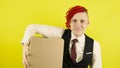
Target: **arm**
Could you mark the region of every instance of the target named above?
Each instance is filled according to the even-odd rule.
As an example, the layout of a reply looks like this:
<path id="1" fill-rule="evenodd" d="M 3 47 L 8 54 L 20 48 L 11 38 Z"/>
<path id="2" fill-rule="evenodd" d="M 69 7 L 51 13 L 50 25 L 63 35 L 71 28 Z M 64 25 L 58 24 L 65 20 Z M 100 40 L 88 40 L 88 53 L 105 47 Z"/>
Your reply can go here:
<path id="1" fill-rule="evenodd" d="M 25 45 L 23 47 L 23 54 L 22 52 L 23 56 L 22 54 L 23 58 L 22 60 L 25 68 L 29 68 L 28 63 L 27 57 L 29 53 L 27 52 L 29 52 L 28 47 L 29 46 Z"/>
<path id="2" fill-rule="evenodd" d="M 31 37 L 35 35 L 33 34 L 37 34 L 35 33 L 43 35 L 45 37 L 61 37 L 64 31 L 64 29 L 62 28 L 57 27 L 53 26 L 41 25 L 35 24 L 31 24 L 33 25 L 28 25 L 25 31 L 24 36 L 21 42 L 23 45 L 28 45 L 29 42 Z"/>
<path id="3" fill-rule="evenodd" d="M 37 34 L 35 33 L 43 35 L 45 37 L 61 37 L 64 31 L 64 29 L 63 28 L 59 28 L 57 27 L 44 25 L 32 24 L 33 25 L 28 25 L 25 31 L 24 36 L 21 42 L 23 46 L 23 63 L 25 67 L 26 68 L 28 68 L 28 63 L 29 63 L 27 59 L 27 57 L 29 54 L 28 45 L 30 40 L 33 35 L 34 37 L 34 34 Z"/>
<path id="4" fill-rule="evenodd" d="M 93 56 L 92 64 L 93 62 L 92 68 L 102 68 L 102 62 L 101 59 L 102 61 L 101 56 L 100 44 L 98 42 L 94 41 Z"/>

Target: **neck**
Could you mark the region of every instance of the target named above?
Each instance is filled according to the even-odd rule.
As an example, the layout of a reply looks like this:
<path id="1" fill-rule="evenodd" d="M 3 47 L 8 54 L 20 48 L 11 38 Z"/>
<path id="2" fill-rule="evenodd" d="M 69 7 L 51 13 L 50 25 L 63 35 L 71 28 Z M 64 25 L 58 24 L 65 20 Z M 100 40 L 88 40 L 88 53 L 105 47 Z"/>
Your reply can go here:
<path id="1" fill-rule="evenodd" d="M 74 37 L 78 38 L 82 36 L 83 35 L 85 34 L 77 35 L 73 34 Z"/>

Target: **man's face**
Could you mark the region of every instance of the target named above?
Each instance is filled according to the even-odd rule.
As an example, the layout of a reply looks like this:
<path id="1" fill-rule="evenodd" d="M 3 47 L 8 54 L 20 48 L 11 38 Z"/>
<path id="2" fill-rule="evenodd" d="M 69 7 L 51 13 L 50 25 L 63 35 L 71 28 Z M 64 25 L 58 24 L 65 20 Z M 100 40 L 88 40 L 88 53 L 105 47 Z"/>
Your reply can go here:
<path id="1" fill-rule="evenodd" d="M 70 28 L 73 34 L 78 37 L 78 36 L 82 36 L 80 35 L 84 34 L 85 30 L 89 23 L 88 16 L 86 12 L 79 12 L 81 13 L 76 13 L 71 19 L 70 24 Z"/>

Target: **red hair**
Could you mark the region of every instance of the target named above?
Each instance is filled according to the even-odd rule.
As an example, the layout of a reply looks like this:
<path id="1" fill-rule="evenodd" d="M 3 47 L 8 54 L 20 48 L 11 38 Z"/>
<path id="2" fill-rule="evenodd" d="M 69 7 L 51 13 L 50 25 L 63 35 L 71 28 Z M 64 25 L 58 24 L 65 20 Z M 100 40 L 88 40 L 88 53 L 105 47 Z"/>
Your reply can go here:
<path id="1" fill-rule="evenodd" d="M 81 6 L 75 6 L 71 8 L 66 12 L 66 23 L 65 23 L 67 28 L 70 28 L 70 19 L 77 13 L 82 12 L 86 12 L 87 14 L 87 9 Z"/>

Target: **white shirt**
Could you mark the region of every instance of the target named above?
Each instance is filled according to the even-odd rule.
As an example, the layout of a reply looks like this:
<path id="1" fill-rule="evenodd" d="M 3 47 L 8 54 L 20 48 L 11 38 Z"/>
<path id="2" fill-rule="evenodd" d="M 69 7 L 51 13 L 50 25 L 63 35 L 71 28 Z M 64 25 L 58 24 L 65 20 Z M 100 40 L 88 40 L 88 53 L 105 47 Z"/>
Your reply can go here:
<path id="1" fill-rule="evenodd" d="M 29 42 L 31 37 L 35 35 L 33 34 L 37 34 L 35 33 L 40 34 L 41 34 L 45 37 L 62 37 L 63 34 L 65 29 L 63 28 L 52 26 L 42 25 L 34 24 L 30 24 L 32 25 L 28 25 L 25 31 L 25 33 L 23 38 L 21 42 L 23 45 L 28 45 Z M 93 49 L 93 57 L 92 61 L 93 63 L 92 68 L 102 68 L 101 56 L 100 45 L 97 41 L 94 40 Z M 83 57 L 83 53 L 85 44 L 85 35 L 84 34 L 76 39 L 78 39 L 78 41 L 80 42 L 76 43 L 76 50 L 77 56 L 76 60 L 77 62 L 81 61 Z M 76 38 L 71 31 L 71 36 L 72 34 L 71 39 L 71 40 L 75 38 Z M 69 50 L 71 49 L 71 43 L 70 41 Z"/>

